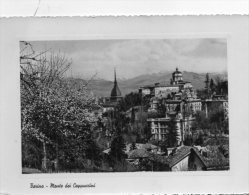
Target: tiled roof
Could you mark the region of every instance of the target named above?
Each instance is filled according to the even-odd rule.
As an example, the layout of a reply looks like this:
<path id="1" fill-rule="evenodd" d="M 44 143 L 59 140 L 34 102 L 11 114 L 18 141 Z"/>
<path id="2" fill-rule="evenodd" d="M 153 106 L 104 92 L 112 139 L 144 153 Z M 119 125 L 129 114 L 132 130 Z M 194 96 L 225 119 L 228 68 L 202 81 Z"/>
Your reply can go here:
<path id="1" fill-rule="evenodd" d="M 199 152 L 197 148 L 189 146 L 182 146 L 178 148 L 177 148 L 174 154 L 170 154 L 167 158 L 168 163 L 169 161 L 169 166 L 172 167 L 183 159 L 187 156 L 192 152 L 194 152 L 199 158 L 203 163 L 206 167 L 206 162 L 204 160 L 202 156 Z"/>
<path id="2" fill-rule="evenodd" d="M 150 160 L 153 161 L 163 164 L 167 164 L 168 166 L 169 162 L 168 160 L 167 157 L 152 153 L 151 153 L 149 157 Z"/>
<path id="3" fill-rule="evenodd" d="M 156 86 L 155 87 L 155 88 L 160 87 L 174 87 L 179 88 L 179 86 L 177 85 L 164 84 L 160 84 Z"/>
<path id="4" fill-rule="evenodd" d="M 158 147 L 152 144 L 148 143 L 144 144 L 141 146 L 141 147 L 145 149 L 154 149 L 158 148 Z"/>
<path id="5" fill-rule="evenodd" d="M 171 167 L 173 166 L 183 159 L 189 154 L 190 154 L 190 149 L 193 147 L 187 146 L 181 146 L 183 147 L 176 148 L 176 149 L 175 153 L 171 153 L 167 158 L 168 162 L 169 162 L 169 166 Z"/>
<path id="6" fill-rule="evenodd" d="M 139 143 L 134 144 L 136 145 L 136 149 L 140 149 L 151 150 L 159 148 L 158 147 L 152 144 L 148 143 L 145 144 Z M 126 145 L 126 152 L 127 154 L 130 150 L 132 144 L 130 143 Z"/>
<path id="7" fill-rule="evenodd" d="M 134 149 L 136 150 L 131 150 L 133 151 L 129 152 L 128 157 L 129 159 L 144 158 L 148 158 L 150 156 L 150 152 L 149 152 L 145 149 Z"/>
<path id="8" fill-rule="evenodd" d="M 141 88 L 154 88 L 156 86 L 154 85 L 147 85 L 140 87 Z"/>

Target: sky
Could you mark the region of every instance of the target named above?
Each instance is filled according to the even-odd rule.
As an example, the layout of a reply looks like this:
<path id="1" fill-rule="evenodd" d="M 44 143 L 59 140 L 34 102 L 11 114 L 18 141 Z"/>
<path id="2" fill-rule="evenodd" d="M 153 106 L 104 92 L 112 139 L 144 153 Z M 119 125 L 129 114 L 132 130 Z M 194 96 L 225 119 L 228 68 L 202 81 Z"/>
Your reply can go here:
<path id="1" fill-rule="evenodd" d="M 33 46 L 34 50 L 38 52 L 49 49 L 49 51 L 64 53 L 67 57 L 72 59 L 72 64 L 68 74 L 72 76 L 84 78 L 89 78 L 93 75 L 97 74 L 97 78 L 109 80 L 113 80 L 113 72 L 115 67 L 116 69 L 118 79 L 129 79 L 141 75 L 161 72 L 174 71 L 177 66 L 180 71 L 188 71 L 200 73 L 215 72 L 227 72 L 227 43 L 226 39 L 216 38 L 210 38 L 208 39 L 151 39 L 145 40 L 141 39 L 127 40 L 97 40 L 51 41 L 34 41 L 30 42 Z"/>

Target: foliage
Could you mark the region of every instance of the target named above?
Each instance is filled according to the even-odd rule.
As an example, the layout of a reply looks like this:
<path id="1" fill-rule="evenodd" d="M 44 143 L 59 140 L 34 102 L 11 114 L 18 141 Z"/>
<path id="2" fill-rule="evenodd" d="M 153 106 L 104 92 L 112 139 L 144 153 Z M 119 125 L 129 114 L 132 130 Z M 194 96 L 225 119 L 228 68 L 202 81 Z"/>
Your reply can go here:
<path id="1" fill-rule="evenodd" d="M 24 136 L 23 138 L 22 136 L 22 165 L 26 167 L 32 167 L 37 169 L 41 169 L 42 155 L 42 144 L 35 139 L 33 138 L 28 138 Z"/>
<path id="2" fill-rule="evenodd" d="M 78 160 L 83 158 L 96 161 L 95 157 L 98 150 L 91 136 L 91 130 L 97 122 L 97 118 L 92 115 L 92 111 L 96 106 L 94 100 L 84 83 L 77 83 L 72 79 L 64 79 L 63 75 L 71 63 L 65 56 L 53 53 L 44 55 L 40 54 L 35 54 L 31 44 L 24 42 L 24 44 L 20 58 L 21 72 L 21 117 L 22 139 L 22 143 L 24 150 L 23 161 L 26 162 L 29 154 L 33 154 L 32 156 L 39 154 L 39 160 L 41 160 L 40 156 L 42 149 L 39 143 L 43 143 L 43 157 L 46 159 L 52 159 L 59 158 L 62 164 L 66 164 L 71 167 L 80 164 Z M 28 148 L 36 148 L 31 153 L 27 153 Z M 25 53 L 28 48 L 31 52 Z"/>
<path id="3" fill-rule="evenodd" d="M 135 111 L 133 107 L 131 109 L 131 123 L 133 124 L 135 121 Z"/>
<path id="4" fill-rule="evenodd" d="M 112 163 L 113 162 L 122 161 L 126 156 L 125 151 L 124 153 L 126 146 L 122 137 L 123 136 L 118 135 L 115 137 L 114 138 L 111 143 L 111 147 L 110 147 L 111 149 L 109 154 L 111 158 Z"/>
<path id="5" fill-rule="evenodd" d="M 209 98 L 207 94 L 207 90 L 205 89 L 197 89 L 196 93 L 197 91 L 197 97 L 203 100 L 206 99 L 208 99 Z"/>
<path id="6" fill-rule="evenodd" d="M 173 120 L 175 119 L 171 119 L 167 124 L 167 130 L 165 136 L 165 142 L 167 147 L 176 147 L 178 143 L 179 139 L 179 135 L 177 129 L 176 121 Z"/>
<path id="7" fill-rule="evenodd" d="M 223 109 L 215 109 L 217 110 L 212 110 L 212 112 L 210 114 L 210 122 L 215 132 L 214 132 L 215 134 L 225 132 L 227 133 L 228 131 L 228 121 L 225 117 L 225 114 Z"/>
<path id="8" fill-rule="evenodd" d="M 229 159 L 225 157 L 222 153 L 219 148 L 219 146 L 207 146 L 207 154 L 203 155 L 206 157 L 204 158 L 208 166 L 209 167 L 218 170 L 222 170 L 226 167 L 229 166 Z"/>
<path id="9" fill-rule="evenodd" d="M 215 87 L 214 87 L 216 94 L 218 94 L 227 95 L 228 93 L 228 81 L 220 78 L 220 77 L 217 76 L 215 79 Z"/>
<path id="10" fill-rule="evenodd" d="M 118 107 L 119 105 L 119 110 L 122 111 L 126 111 L 135 106 L 137 106 L 141 105 L 142 101 L 141 95 L 138 93 L 132 92 L 128 94 L 120 101 Z"/>
<path id="11" fill-rule="evenodd" d="M 160 141 L 157 143 L 155 143 L 155 145 L 159 145 L 160 147 L 162 152 L 165 152 L 166 156 L 168 152 L 167 148 L 169 147 L 168 141 L 166 140 L 162 140 L 164 141 Z"/>
<path id="12" fill-rule="evenodd" d="M 208 118 L 207 119 L 206 115 L 204 111 L 197 111 L 195 115 L 196 120 L 195 121 L 192 125 L 192 129 L 194 130 L 203 129 L 201 130 L 210 129 L 211 125 L 210 127 L 210 122 Z"/>
<path id="13" fill-rule="evenodd" d="M 210 91 L 208 92 L 212 94 L 223 95 L 227 96 L 228 94 L 228 81 L 225 79 L 220 78 L 222 77 L 216 76 L 213 80 L 213 78 L 210 79 L 209 86 L 208 86 Z M 210 94 L 207 94 L 207 89 L 199 89 L 201 90 L 197 90 L 197 94 L 198 98 L 203 99 L 208 99 Z"/>
<path id="14" fill-rule="evenodd" d="M 134 143 L 133 141 L 130 147 L 130 151 L 137 149 L 135 141 Z"/>
<path id="15" fill-rule="evenodd" d="M 215 87 L 216 87 L 213 79 L 211 79 L 210 82 L 210 86 L 209 86 L 211 91 L 214 92 L 215 91 Z"/>
<path id="16" fill-rule="evenodd" d="M 184 141 L 184 145 L 188 146 L 192 146 L 193 144 L 193 139 L 191 135 L 186 135 Z"/>
<path id="17" fill-rule="evenodd" d="M 202 146 L 204 142 L 203 134 L 199 134 L 196 140 L 195 141 L 195 145 L 201 145 Z"/>
<path id="18" fill-rule="evenodd" d="M 150 98 L 146 96 L 140 96 L 142 95 L 136 92 L 132 92 L 126 95 L 125 96 L 119 103 L 118 106 L 118 110 L 122 111 L 126 111 L 133 107 L 137 106 L 141 106 L 145 107 L 145 110 L 147 110 L 150 104 L 149 105 L 150 101 Z"/>

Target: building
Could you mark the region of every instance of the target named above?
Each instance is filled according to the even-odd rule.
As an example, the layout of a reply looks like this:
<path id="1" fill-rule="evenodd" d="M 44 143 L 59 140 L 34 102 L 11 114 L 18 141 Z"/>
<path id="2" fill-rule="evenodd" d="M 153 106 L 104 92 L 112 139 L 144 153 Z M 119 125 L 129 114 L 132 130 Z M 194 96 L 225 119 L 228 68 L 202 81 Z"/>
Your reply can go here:
<path id="1" fill-rule="evenodd" d="M 147 119 L 148 125 L 151 130 L 151 140 L 163 141 L 166 139 L 166 135 L 169 130 L 168 126 L 171 121 L 174 121 L 176 125 L 176 129 L 178 136 L 178 141 L 177 145 L 180 145 L 184 140 L 185 135 L 191 131 L 191 126 L 195 118 L 191 116 L 187 116 L 183 117 L 181 113 L 173 112 L 169 112 L 171 113 L 167 113 L 166 117 L 158 118 L 149 118 Z"/>
<path id="2" fill-rule="evenodd" d="M 118 85 L 116 77 L 116 68 L 114 71 L 114 85 L 111 91 L 110 97 L 110 101 L 113 102 L 117 102 L 121 100 L 122 98 L 121 92 L 118 86 Z"/>
<path id="3" fill-rule="evenodd" d="M 165 140 L 166 135 L 169 130 L 168 125 L 172 120 L 175 121 L 179 138 L 178 144 L 184 141 L 185 135 L 191 133 L 192 124 L 195 119 L 193 116 L 198 111 L 202 111 L 202 101 L 197 98 L 196 92 L 193 87 L 191 83 L 183 80 L 183 74 L 177 68 L 172 74 L 170 85 L 164 85 L 156 84 L 154 87 L 154 95 L 151 99 L 150 103 L 150 107 L 148 110 L 148 116 L 152 116 L 147 119 L 148 125 L 151 130 L 152 137 L 151 139 L 159 141 Z"/>
<path id="4" fill-rule="evenodd" d="M 153 93 L 155 85 L 145 85 L 147 86 L 143 86 L 139 88 L 139 93 L 143 95 L 144 96 L 153 96 L 154 94 Z"/>
<path id="5" fill-rule="evenodd" d="M 183 80 L 183 76 L 182 72 L 178 70 L 178 68 L 176 68 L 176 69 L 172 74 L 172 78 L 170 82 L 170 84 L 174 86 L 178 86 L 180 90 L 189 88 L 193 88 L 192 84 L 190 83 L 192 82 L 184 81 Z"/>
<path id="6" fill-rule="evenodd" d="M 188 90 L 191 94 L 195 93 L 195 92 L 191 83 L 192 82 L 184 81 L 183 78 L 183 74 L 176 67 L 176 70 L 172 73 L 172 77 L 169 84 L 164 84 L 156 83 L 153 85 L 149 85 L 143 86 L 139 88 L 139 93 L 143 95 L 144 96 L 156 97 L 161 98 L 170 98 L 169 94 L 170 95 L 174 94 L 175 95 L 183 93 L 183 92 Z"/>
<path id="7" fill-rule="evenodd" d="M 148 166 L 147 166 L 145 170 L 150 171 L 200 171 L 207 170 L 207 165 L 205 160 L 198 150 L 197 148 L 189 146 L 180 146 L 176 148 L 169 148 L 170 151 L 169 151 L 167 156 L 158 155 L 158 154 L 144 150 L 145 149 L 137 149 L 131 152 L 127 161 L 139 167 L 142 167 L 138 165 L 144 164 L 142 163 L 146 161 Z"/>
<path id="8" fill-rule="evenodd" d="M 183 80 L 182 72 L 179 71 L 177 67 L 176 70 L 176 71 L 172 73 L 172 78 L 171 83 L 172 85 L 176 85 L 182 82 Z"/>
<path id="9" fill-rule="evenodd" d="M 114 110 L 114 109 L 119 101 L 122 100 L 123 97 L 122 96 L 120 89 L 119 89 L 116 77 L 116 69 L 114 69 L 114 78 L 113 87 L 110 94 L 110 97 L 105 97 L 103 100 L 103 102 L 101 106 L 103 107 L 103 112 L 108 112 L 106 111 Z"/>
<path id="10" fill-rule="evenodd" d="M 160 98 L 166 98 L 170 95 L 168 94 L 177 93 L 179 92 L 179 86 L 177 85 L 161 85 L 159 84 L 155 86 L 154 89 L 154 96 Z"/>
<path id="11" fill-rule="evenodd" d="M 170 171 L 199 171 L 206 170 L 207 166 L 206 162 L 203 157 L 199 152 L 197 148 L 188 146 L 181 146 L 177 148 L 174 148 L 167 158 L 168 164 Z"/>

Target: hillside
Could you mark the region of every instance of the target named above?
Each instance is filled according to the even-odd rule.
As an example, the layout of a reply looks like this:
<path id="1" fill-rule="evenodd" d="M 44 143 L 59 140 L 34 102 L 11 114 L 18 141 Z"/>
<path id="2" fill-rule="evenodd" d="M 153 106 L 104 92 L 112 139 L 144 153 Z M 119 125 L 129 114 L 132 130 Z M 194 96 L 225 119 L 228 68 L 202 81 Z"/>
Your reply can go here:
<path id="1" fill-rule="evenodd" d="M 156 83 L 157 82 L 164 84 L 169 84 L 172 76 L 172 72 L 163 72 L 165 73 L 161 73 L 142 75 L 138 76 L 134 78 L 123 80 L 119 80 L 118 83 L 120 89 L 123 95 L 127 94 L 133 91 L 138 91 L 139 87 Z M 96 96 L 109 96 L 112 88 L 113 87 L 113 83 L 114 82 L 101 79 L 102 80 L 94 80 L 89 83 L 89 87 L 93 92 Z M 205 84 L 204 82 L 206 77 L 206 73 L 197 73 L 183 71 L 183 77 L 184 81 L 187 81 L 191 82 L 195 89 L 199 89 L 204 88 Z M 222 78 L 226 78 L 226 74 L 216 73 L 211 73 L 209 77 L 214 79 L 218 76 Z"/>

